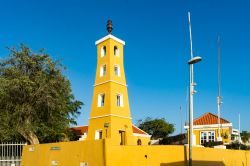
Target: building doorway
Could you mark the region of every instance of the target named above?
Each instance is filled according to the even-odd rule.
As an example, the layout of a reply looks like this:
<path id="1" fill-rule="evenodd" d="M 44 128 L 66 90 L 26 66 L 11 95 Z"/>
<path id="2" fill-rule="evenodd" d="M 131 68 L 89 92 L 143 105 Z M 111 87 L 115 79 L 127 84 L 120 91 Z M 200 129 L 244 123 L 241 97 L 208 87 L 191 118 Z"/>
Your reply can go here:
<path id="1" fill-rule="evenodd" d="M 120 138 L 120 145 L 125 145 L 125 131 L 120 130 L 119 132 Z"/>

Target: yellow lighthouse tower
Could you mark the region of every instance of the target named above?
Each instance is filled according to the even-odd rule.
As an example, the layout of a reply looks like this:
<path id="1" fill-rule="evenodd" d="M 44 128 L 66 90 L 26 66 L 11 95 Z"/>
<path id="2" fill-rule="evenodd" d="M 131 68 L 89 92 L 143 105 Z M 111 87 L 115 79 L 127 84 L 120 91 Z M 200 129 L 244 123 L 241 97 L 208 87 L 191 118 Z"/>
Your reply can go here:
<path id="1" fill-rule="evenodd" d="M 112 30 L 112 22 L 110 19 L 107 24 L 108 35 L 95 42 L 97 49 L 97 61 L 96 76 L 94 85 L 94 89 L 92 102 L 92 106 L 89 120 L 88 133 L 87 140 L 107 139 L 112 139 L 112 143 L 116 145 L 129 145 L 136 144 L 136 140 L 133 135 L 131 118 L 129 104 L 127 88 L 124 69 L 123 60 L 123 48 L 125 44 L 124 40 L 119 39 L 111 34 Z"/>

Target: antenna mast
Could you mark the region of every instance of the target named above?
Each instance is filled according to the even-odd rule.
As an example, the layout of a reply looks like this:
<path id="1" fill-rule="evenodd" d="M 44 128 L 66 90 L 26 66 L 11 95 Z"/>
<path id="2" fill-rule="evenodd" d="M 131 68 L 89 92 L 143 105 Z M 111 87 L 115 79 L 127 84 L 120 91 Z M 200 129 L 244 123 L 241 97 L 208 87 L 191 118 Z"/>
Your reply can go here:
<path id="1" fill-rule="evenodd" d="M 239 150 L 240 148 L 241 141 L 240 128 L 240 112 L 239 114 L 239 118 L 238 116 L 239 120 L 238 118 L 239 123 L 238 121 L 239 125 L 238 123 L 239 127 L 239 136 L 238 134 L 239 140 L 238 138 L 239 144 Z"/>
<path id="2" fill-rule="evenodd" d="M 217 141 L 222 141 L 220 130 L 221 126 L 220 121 L 220 112 L 221 106 L 220 108 L 222 101 L 221 103 L 220 88 L 220 36 L 218 36 L 218 95 L 217 99 L 218 113 L 218 136 Z"/>
<path id="3" fill-rule="evenodd" d="M 181 135 L 182 133 L 182 129 L 183 128 L 182 124 L 183 126 L 182 121 L 182 107 L 180 105 L 180 116 L 181 128 Z"/>

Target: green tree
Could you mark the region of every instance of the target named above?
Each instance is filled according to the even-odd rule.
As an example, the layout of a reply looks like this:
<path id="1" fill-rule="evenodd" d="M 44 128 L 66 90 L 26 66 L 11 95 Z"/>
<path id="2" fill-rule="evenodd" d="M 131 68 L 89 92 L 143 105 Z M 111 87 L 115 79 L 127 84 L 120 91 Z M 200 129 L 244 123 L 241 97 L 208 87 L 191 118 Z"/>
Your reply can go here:
<path id="1" fill-rule="evenodd" d="M 70 124 L 76 124 L 75 118 L 79 114 L 79 110 L 83 104 L 83 103 L 75 99 L 73 94 L 72 94 L 70 82 L 62 73 L 65 68 L 61 64 L 59 61 L 53 61 L 51 57 L 42 50 L 37 53 L 31 51 L 28 47 L 21 45 L 20 48 L 9 48 L 10 54 L 6 59 L 0 61 L 0 141 L 12 140 L 21 136 L 23 138 L 31 144 L 39 144 L 39 142 L 47 142 L 62 139 L 68 131 Z"/>
<path id="2" fill-rule="evenodd" d="M 147 117 L 144 121 L 140 121 L 138 127 L 146 132 L 151 135 L 152 135 L 152 139 L 164 138 L 168 136 L 169 134 L 173 133 L 175 129 L 174 128 L 174 124 L 168 123 L 164 118 L 158 119 L 159 118 L 154 119 Z"/>
<path id="3" fill-rule="evenodd" d="M 242 131 L 241 135 L 240 133 L 241 137 L 241 140 L 245 143 L 249 141 L 250 137 L 250 132 L 246 131 Z"/>

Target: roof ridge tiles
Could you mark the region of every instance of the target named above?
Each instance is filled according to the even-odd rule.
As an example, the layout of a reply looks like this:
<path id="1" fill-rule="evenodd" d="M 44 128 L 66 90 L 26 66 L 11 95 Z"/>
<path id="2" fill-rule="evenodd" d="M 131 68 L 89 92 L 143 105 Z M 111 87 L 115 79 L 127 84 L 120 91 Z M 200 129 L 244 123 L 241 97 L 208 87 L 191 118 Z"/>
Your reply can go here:
<path id="1" fill-rule="evenodd" d="M 218 116 L 210 112 L 206 112 L 206 113 L 199 117 L 195 119 L 194 120 L 194 125 L 205 125 L 214 124 L 218 124 Z M 220 117 L 220 120 L 222 124 L 226 123 L 230 123 L 229 121 L 225 119 Z"/>

